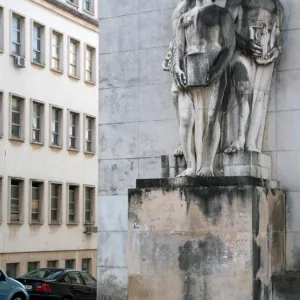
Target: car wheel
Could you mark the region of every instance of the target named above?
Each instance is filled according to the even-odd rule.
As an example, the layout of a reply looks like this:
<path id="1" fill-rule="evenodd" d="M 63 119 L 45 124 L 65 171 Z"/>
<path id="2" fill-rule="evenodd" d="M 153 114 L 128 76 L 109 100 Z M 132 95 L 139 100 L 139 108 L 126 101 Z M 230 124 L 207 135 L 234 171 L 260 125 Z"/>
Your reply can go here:
<path id="1" fill-rule="evenodd" d="M 22 294 L 18 294 L 14 295 L 11 299 L 12 300 L 26 300 L 26 297 Z"/>

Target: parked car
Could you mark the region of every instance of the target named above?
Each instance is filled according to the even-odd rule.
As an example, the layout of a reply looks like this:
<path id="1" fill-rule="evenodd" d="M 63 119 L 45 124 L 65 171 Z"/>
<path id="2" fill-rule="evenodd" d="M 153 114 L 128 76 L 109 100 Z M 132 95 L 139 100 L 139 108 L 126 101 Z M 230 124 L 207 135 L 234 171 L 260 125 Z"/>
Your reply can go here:
<path id="1" fill-rule="evenodd" d="M 56 300 L 96 300 L 96 279 L 86 272 L 71 269 L 53 268 L 41 268 L 17 278 L 25 287 L 30 295 L 30 300 L 45 300 L 49 299 Z"/>
<path id="2" fill-rule="evenodd" d="M 0 300 L 29 300 L 29 296 L 23 284 L 9 277 L 5 274 L 5 272 L 0 269 Z"/>

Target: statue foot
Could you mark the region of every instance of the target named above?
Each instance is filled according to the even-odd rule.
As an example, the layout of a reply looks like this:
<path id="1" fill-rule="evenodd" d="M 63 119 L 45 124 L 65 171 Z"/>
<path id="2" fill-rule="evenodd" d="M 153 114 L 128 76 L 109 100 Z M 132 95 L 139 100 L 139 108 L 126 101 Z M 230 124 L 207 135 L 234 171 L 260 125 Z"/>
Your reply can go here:
<path id="1" fill-rule="evenodd" d="M 184 177 L 194 177 L 196 176 L 196 172 L 195 169 L 191 168 L 187 168 L 186 170 L 177 176 L 177 178 Z"/>
<path id="2" fill-rule="evenodd" d="M 237 140 L 235 141 L 231 144 L 229 148 L 227 148 L 224 152 L 228 154 L 235 153 L 240 151 L 244 151 L 244 145 L 245 143 L 239 140 Z"/>
<path id="3" fill-rule="evenodd" d="M 252 144 L 248 144 L 246 147 L 246 151 L 250 152 L 254 152 L 261 153 L 261 151 L 257 149 L 257 147 L 256 146 Z"/>
<path id="4" fill-rule="evenodd" d="M 183 156 L 183 149 L 181 145 L 175 150 L 174 155 L 175 157 L 179 156 Z"/>
<path id="5" fill-rule="evenodd" d="M 204 177 L 213 177 L 214 175 L 211 169 L 207 167 L 203 167 L 203 168 L 200 169 L 202 170 L 197 171 L 197 176 Z"/>

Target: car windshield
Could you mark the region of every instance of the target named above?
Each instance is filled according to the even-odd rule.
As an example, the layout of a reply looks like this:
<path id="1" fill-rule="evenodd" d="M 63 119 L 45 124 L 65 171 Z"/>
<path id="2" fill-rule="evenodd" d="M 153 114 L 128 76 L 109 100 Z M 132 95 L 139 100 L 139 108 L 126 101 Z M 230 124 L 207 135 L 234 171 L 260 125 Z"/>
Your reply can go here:
<path id="1" fill-rule="evenodd" d="M 35 270 L 24 275 L 24 277 L 28 278 L 41 279 L 45 279 L 52 280 L 58 278 L 63 272 L 62 270 L 48 269 L 38 269 L 40 270 Z"/>

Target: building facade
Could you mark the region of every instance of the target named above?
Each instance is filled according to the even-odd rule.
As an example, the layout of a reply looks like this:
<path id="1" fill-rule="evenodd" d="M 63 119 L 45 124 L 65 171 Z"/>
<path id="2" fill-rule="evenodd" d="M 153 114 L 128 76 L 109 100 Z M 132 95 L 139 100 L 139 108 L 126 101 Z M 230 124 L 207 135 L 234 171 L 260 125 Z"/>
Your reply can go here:
<path id="1" fill-rule="evenodd" d="M 79 269 L 88 269 L 92 275 L 96 276 L 97 236 L 88 232 L 96 226 L 97 162 L 96 150 L 97 120 L 98 105 L 97 100 L 97 59 L 96 55 L 98 43 L 97 0 L 20 0 L 16 1 L 0 0 L 0 90 L 0 265 L 10 276 L 14 277 L 36 268 L 49 266 L 72 267 Z"/>

